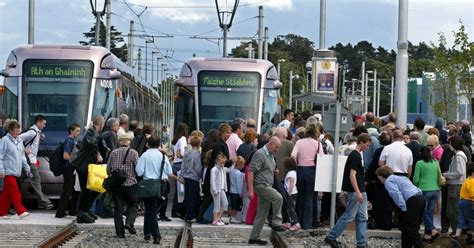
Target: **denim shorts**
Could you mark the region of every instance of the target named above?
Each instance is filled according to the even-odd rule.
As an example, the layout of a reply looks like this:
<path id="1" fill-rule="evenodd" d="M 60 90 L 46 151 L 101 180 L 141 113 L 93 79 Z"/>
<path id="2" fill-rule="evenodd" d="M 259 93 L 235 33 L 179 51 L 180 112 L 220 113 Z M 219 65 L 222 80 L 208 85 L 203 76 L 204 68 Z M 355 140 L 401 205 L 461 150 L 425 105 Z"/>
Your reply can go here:
<path id="1" fill-rule="evenodd" d="M 230 203 L 231 209 L 237 211 L 241 211 L 242 209 L 242 199 L 240 195 L 239 194 L 231 193 L 230 194 Z"/>

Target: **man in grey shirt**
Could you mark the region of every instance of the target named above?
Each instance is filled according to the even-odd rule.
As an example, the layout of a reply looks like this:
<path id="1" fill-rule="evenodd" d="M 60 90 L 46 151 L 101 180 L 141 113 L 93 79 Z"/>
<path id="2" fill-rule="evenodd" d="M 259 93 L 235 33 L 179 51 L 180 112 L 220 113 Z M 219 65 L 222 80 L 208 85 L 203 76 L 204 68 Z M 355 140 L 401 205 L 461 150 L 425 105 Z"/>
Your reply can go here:
<path id="1" fill-rule="evenodd" d="M 253 199 L 255 190 L 258 196 L 258 208 L 248 243 L 251 244 L 266 245 L 268 241 L 261 240 L 259 236 L 269 212 L 270 206 L 272 206 L 273 213 L 272 215 L 273 219 L 271 223 L 273 223 L 272 229 L 276 231 L 281 231 L 285 230 L 281 226 L 282 221 L 281 210 L 283 200 L 281 194 L 279 193 L 272 187 L 274 178 L 274 173 L 278 173 L 276 166 L 275 160 L 273 155 L 281 148 L 281 142 L 279 138 L 275 136 L 272 136 L 264 147 L 256 151 L 252 159 L 248 176 L 248 195 L 249 199 Z"/>

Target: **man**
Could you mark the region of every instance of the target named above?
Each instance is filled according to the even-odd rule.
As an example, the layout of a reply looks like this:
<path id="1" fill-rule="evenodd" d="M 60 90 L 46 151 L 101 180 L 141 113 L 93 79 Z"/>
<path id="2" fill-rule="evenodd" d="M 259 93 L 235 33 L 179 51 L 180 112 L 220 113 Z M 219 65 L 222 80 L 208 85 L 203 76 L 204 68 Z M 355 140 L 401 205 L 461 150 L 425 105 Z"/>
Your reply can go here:
<path id="1" fill-rule="evenodd" d="M 377 169 L 376 174 L 378 178 L 383 184 L 396 205 L 401 209 L 400 222 L 399 226 L 401 231 L 402 247 L 423 247 L 421 238 L 419 231 L 421 220 L 425 207 L 425 201 L 421 190 L 412 184 L 410 180 L 407 177 L 394 175 L 393 171 L 389 166 L 384 166 Z"/>
<path id="2" fill-rule="evenodd" d="M 117 132 L 117 134 L 118 136 L 122 134 L 127 133 L 129 125 L 129 117 L 125 114 L 121 114 L 119 117 L 119 124 L 120 126 Z M 133 135 L 132 138 L 133 140 Z"/>
<path id="3" fill-rule="evenodd" d="M 77 219 L 77 223 L 94 223 L 96 217 L 89 212 L 93 202 L 99 193 L 87 189 L 88 165 L 91 164 L 101 163 L 103 159 L 99 152 L 99 131 L 102 130 L 105 121 L 103 115 L 98 115 L 93 118 L 92 127 L 88 128 L 81 142 L 80 148 L 75 159 L 70 164 L 75 168 L 78 176 L 81 189 L 78 208 Z"/>
<path id="4" fill-rule="evenodd" d="M 27 131 L 19 135 L 19 137 L 23 142 L 25 146 L 25 151 L 33 176 L 30 180 L 30 183 L 38 199 L 39 209 L 52 209 L 54 206 L 49 199 L 49 197 L 42 192 L 41 179 L 38 171 L 37 162 L 37 156 L 40 143 L 41 140 L 44 140 L 44 134 L 42 134 L 42 130 L 45 128 L 47 120 L 45 116 L 39 115 L 34 118 L 34 125 L 30 127 Z"/>
<path id="5" fill-rule="evenodd" d="M 103 147 L 105 148 L 105 151 L 101 151 L 101 154 L 104 159 L 104 163 L 108 161 L 108 157 L 111 151 L 112 151 L 119 147 L 118 137 L 117 133 L 118 133 L 120 127 L 119 123 L 119 119 L 115 118 L 111 118 L 107 120 L 106 125 L 107 131 L 103 132 L 101 135 L 101 139 L 103 143 Z"/>
<path id="6" fill-rule="evenodd" d="M 257 131 L 256 126 L 256 122 L 255 120 L 250 118 L 251 119 L 247 119 L 246 124 L 247 131 L 249 129 L 255 129 L 253 130 Z"/>
<path id="7" fill-rule="evenodd" d="M 265 145 L 254 154 L 248 174 L 248 198 L 252 200 L 256 192 L 258 196 L 258 208 L 248 243 L 251 244 L 266 245 L 268 241 L 261 240 L 259 237 L 267 216 L 271 205 L 273 211 L 272 215 L 273 219 L 270 223 L 273 223 L 272 229 L 276 231 L 281 231 L 285 230 L 281 226 L 282 221 L 281 210 L 283 200 L 281 195 L 272 187 L 274 178 L 274 173 L 278 173 L 276 166 L 275 160 L 273 155 L 281 148 L 281 140 L 277 137 L 271 137 L 267 144 Z"/>
<path id="8" fill-rule="evenodd" d="M 67 138 L 63 144 L 63 181 L 64 179 L 63 187 L 63 191 L 60 198 L 57 210 L 55 216 L 57 218 L 62 218 L 67 215 L 65 211 L 68 206 L 69 200 L 73 193 L 75 180 L 74 168 L 71 165 L 69 161 L 71 157 L 72 152 L 77 142 L 77 138 L 79 137 L 81 128 L 78 124 L 73 124 L 68 128 L 69 134 Z M 72 200 L 69 207 L 69 215 L 73 215 L 76 211 L 75 207 L 78 203 Z"/>
<path id="9" fill-rule="evenodd" d="M 395 175 L 399 175 L 404 176 L 411 177 L 412 173 L 412 169 L 413 159 L 412 153 L 410 149 L 404 145 L 403 140 L 403 134 L 401 130 L 393 130 L 392 137 L 393 143 L 383 148 L 379 161 L 379 166 L 383 166 L 386 165 L 392 168 Z"/>
<path id="10" fill-rule="evenodd" d="M 235 122 L 231 125 L 232 131 L 232 132 L 229 138 L 226 142 L 226 143 L 228 147 L 230 159 L 235 162 L 237 157 L 236 152 L 239 146 L 243 143 L 240 137 L 242 133 L 242 128 L 240 123 Z"/>
<path id="11" fill-rule="evenodd" d="M 137 176 L 135 170 L 139 156 L 137 152 L 129 147 L 132 139 L 129 134 L 126 133 L 119 136 L 120 147 L 112 151 L 107 165 L 107 173 L 110 177 L 113 171 L 118 169 L 123 171 L 126 177 L 126 179 L 119 189 L 114 189 L 114 223 L 116 234 L 119 238 L 125 238 L 124 233 L 124 229 L 128 230 L 130 234 L 137 234 L 134 225 L 137 214 L 138 199 L 137 198 Z M 123 215 L 126 215 L 126 225 L 123 224 Z"/>
<path id="12" fill-rule="evenodd" d="M 426 146 L 427 144 L 427 139 L 429 135 L 425 132 L 424 133 L 425 121 L 421 118 L 417 118 L 414 123 L 414 130 L 419 132 L 421 137 L 420 142 L 422 146 Z"/>
<path id="13" fill-rule="evenodd" d="M 380 128 L 374 125 L 375 116 L 374 115 L 372 112 L 368 112 L 367 111 L 366 116 L 365 126 L 369 132 L 370 127 L 371 128 L 373 128 L 373 129 L 377 130 L 378 133 L 380 133 Z"/>
<path id="14" fill-rule="evenodd" d="M 439 132 L 440 134 L 439 139 L 441 144 L 443 145 L 448 143 L 447 134 L 447 132 L 443 127 L 444 122 L 443 119 L 438 117 L 439 118 L 436 118 L 435 127 Z"/>
<path id="15" fill-rule="evenodd" d="M 279 138 L 281 142 L 281 147 L 274 155 L 276 163 L 277 168 L 280 172 L 277 176 L 278 179 L 282 182 L 284 181 L 286 173 L 286 170 L 284 164 L 284 159 L 291 156 L 291 153 L 294 147 L 294 143 L 286 139 L 288 134 L 286 128 L 282 127 L 278 127 L 273 130 L 273 135 Z"/>
<path id="16" fill-rule="evenodd" d="M 412 165 L 413 165 L 412 171 L 415 171 L 415 167 L 417 162 L 420 160 L 421 160 L 420 155 L 420 150 L 422 146 L 420 141 L 421 137 L 420 133 L 417 131 L 411 131 L 409 137 L 410 135 L 410 143 L 406 144 L 407 147 L 411 150 L 412 154 L 413 161 Z M 410 179 L 412 178 L 411 176 Z"/>
<path id="17" fill-rule="evenodd" d="M 294 119 L 294 114 L 293 110 L 289 109 L 286 109 L 284 112 L 285 119 L 280 122 L 277 126 L 278 127 L 283 127 L 287 129 L 290 129 L 292 123 Z"/>
<path id="18" fill-rule="evenodd" d="M 357 136 L 357 146 L 355 150 L 350 153 L 346 162 L 344 170 L 344 174 L 342 188 L 343 191 L 348 192 L 348 198 L 345 211 L 325 238 L 325 242 L 329 244 L 332 247 L 340 247 L 336 239 L 341 235 L 349 223 L 355 218 L 356 222 L 356 231 L 357 247 L 366 247 L 367 237 L 367 222 L 368 218 L 367 209 L 367 197 L 365 187 L 364 166 L 363 166 L 361 153 L 369 148 L 371 141 L 371 137 L 367 134 L 363 133 Z"/>

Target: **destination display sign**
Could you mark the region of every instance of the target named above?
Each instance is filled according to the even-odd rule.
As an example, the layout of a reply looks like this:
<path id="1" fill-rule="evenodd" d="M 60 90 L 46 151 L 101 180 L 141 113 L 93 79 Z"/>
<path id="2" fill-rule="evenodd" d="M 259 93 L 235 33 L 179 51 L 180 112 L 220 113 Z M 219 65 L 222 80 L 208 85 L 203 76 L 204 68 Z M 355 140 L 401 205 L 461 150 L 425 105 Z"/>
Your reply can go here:
<path id="1" fill-rule="evenodd" d="M 34 60 L 32 61 L 26 61 L 24 64 L 24 75 L 27 77 L 41 77 L 64 78 L 90 78 L 92 74 L 92 63 L 87 61 L 60 61 L 38 60 Z"/>
<path id="2" fill-rule="evenodd" d="M 198 74 L 198 78 L 199 86 L 204 87 L 214 87 L 237 88 L 256 88 L 259 86 L 261 79 L 260 74 L 256 72 L 239 72 L 207 71 L 203 71 Z"/>

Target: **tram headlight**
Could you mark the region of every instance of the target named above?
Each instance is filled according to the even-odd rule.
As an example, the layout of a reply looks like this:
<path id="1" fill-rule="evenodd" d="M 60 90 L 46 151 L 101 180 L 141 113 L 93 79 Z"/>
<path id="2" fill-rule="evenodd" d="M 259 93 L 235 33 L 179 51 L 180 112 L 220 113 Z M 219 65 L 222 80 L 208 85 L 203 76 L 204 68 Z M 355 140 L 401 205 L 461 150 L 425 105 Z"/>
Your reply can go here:
<path id="1" fill-rule="evenodd" d="M 187 64 L 185 63 L 182 67 L 182 68 L 180 72 L 180 77 L 192 77 L 192 72 L 191 67 Z"/>

